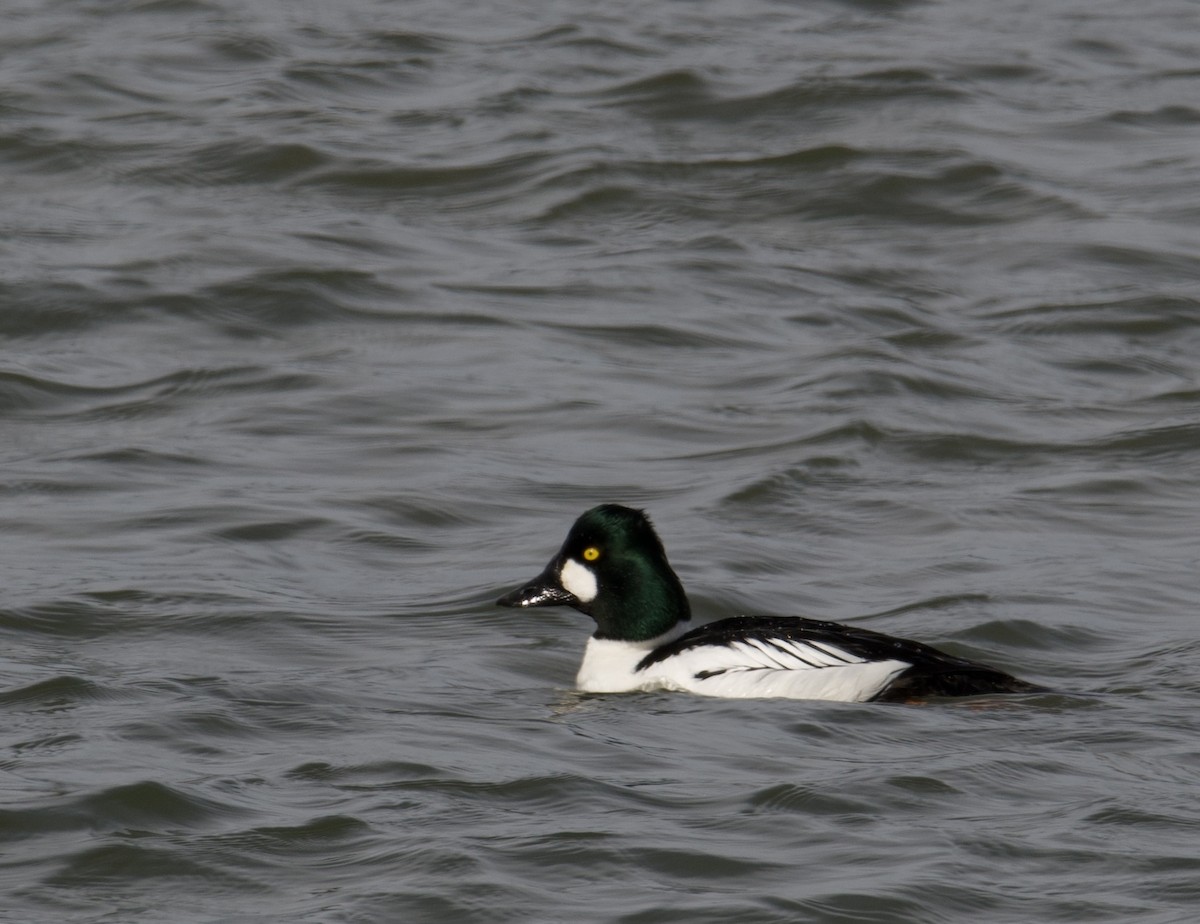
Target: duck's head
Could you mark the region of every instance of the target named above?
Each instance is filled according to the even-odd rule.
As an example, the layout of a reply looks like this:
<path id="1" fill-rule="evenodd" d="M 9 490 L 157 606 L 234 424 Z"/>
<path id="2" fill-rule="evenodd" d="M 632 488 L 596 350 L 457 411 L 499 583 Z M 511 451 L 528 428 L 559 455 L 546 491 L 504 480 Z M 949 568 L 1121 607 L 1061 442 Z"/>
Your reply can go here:
<path id="1" fill-rule="evenodd" d="M 606 504 L 590 509 L 577 519 L 561 548 L 538 577 L 498 599 L 497 605 L 513 607 L 568 605 L 592 617 L 597 624 L 596 637 L 638 642 L 655 638 L 690 618 L 690 607 L 680 581 L 669 564 L 661 542 L 644 512 L 615 504 Z"/>

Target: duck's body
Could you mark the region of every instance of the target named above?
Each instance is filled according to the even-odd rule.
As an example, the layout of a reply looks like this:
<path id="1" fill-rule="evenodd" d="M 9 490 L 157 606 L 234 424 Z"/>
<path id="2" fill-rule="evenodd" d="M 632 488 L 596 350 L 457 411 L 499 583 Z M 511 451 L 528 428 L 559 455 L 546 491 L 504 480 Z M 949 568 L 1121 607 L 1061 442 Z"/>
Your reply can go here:
<path id="1" fill-rule="evenodd" d="M 783 698 L 846 701 L 905 701 L 932 696 L 959 696 L 993 692 L 1034 692 L 1037 688 L 990 667 L 948 655 L 925 645 L 835 623 L 798 618 L 740 617 L 725 619 L 642 643 L 590 638 L 575 683 L 582 692 L 609 693 L 662 689 L 729 698 Z"/>
<path id="2" fill-rule="evenodd" d="M 539 577 L 498 600 L 499 605 L 522 607 L 567 604 L 595 618 L 598 628 L 588 643 L 576 681 L 578 689 L 596 694 L 666 689 L 735 699 L 772 697 L 848 701 L 909 701 L 926 697 L 1037 692 L 1040 688 L 985 665 L 948 655 L 926 645 L 835 623 L 784 617 L 735 617 L 692 628 L 686 595 L 644 513 L 616 505 L 602 505 L 583 514 L 572 528 L 563 547 Z"/>

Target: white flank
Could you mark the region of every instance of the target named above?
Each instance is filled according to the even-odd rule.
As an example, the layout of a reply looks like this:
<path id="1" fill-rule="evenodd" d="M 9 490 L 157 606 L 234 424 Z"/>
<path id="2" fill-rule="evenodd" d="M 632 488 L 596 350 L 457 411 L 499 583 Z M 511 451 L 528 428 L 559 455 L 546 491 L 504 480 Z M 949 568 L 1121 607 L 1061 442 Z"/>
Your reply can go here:
<path id="1" fill-rule="evenodd" d="M 907 662 L 895 659 L 872 661 L 850 654 L 831 644 L 779 639 L 768 643 L 755 639 L 734 642 L 728 645 L 700 645 L 653 664 L 639 673 L 635 668 L 645 656 L 668 639 L 662 637 L 643 644 L 600 639 L 590 638 L 577 678 L 577 687 L 584 692 L 627 692 L 637 690 L 666 689 L 727 698 L 786 698 L 856 702 L 869 700 L 883 690 L 895 676 L 911 665 Z"/>
<path id="2" fill-rule="evenodd" d="M 590 603 L 596 596 L 598 587 L 595 575 L 590 569 L 573 559 L 568 559 L 560 570 L 559 579 L 562 587 L 583 603 Z"/>

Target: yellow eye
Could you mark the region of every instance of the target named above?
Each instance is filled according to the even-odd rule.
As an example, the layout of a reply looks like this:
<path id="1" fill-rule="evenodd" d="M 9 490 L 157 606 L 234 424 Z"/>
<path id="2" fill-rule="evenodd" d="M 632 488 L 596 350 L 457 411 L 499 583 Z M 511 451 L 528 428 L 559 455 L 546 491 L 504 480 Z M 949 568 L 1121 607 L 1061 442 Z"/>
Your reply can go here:
<path id="1" fill-rule="evenodd" d="M 582 554 L 585 560 L 591 562 L 597 560 L 600 556 L 600 550 L 593 546 L 585 549 Z"/>

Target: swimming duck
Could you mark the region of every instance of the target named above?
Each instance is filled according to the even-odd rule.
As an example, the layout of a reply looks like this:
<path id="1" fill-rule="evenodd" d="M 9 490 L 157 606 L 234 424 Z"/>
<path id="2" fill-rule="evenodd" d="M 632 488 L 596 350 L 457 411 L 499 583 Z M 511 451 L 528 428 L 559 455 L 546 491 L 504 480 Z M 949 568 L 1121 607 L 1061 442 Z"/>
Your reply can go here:
<path id="1" fill-rule="evenodd" d="M 540 575 L 497 600 L 505 607 L 570 606 L 595 619 L 596 630 L 588 642 L 575 684 L 582 691 L 596 694 L 669 689 L 719 697 L 747 698 L 770 697 L 858 702 L 910 702 L 928 697 L 1041 692 L 1042 688 L 980 663 L 948 655 L 927 645 L 860 628 L 804 618 L 744 616 L 723 619 L 693 628 L 689 603 L 681 583 L 668 561 L 662 544 L 645 512 L 612 503 L 588 509 L 572 526 L 563 545 Z"/>

